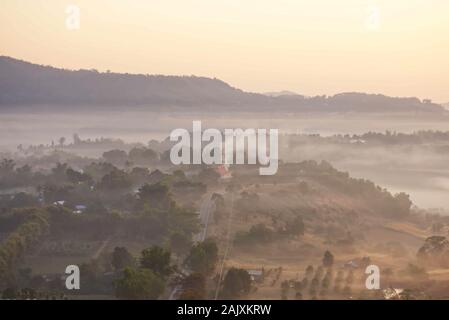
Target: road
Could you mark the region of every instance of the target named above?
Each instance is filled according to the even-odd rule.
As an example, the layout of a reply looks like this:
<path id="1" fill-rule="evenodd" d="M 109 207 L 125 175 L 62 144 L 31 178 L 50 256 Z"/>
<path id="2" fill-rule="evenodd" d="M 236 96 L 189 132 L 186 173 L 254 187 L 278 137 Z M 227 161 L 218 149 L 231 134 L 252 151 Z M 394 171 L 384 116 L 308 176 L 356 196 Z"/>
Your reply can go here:
<path id="1" fill-rule="evenodd" d="M 215 209 L 215 204 L 213 200 L 212 202 L 212 197 L 213 193 L 209 192 L 205 197 L 202 203 L 200 208 L 199 215 L 200 224 L 202 227 L 200 231 L 193 237 L 195 243 L 196 242 L 200 242 L 205 240 L 207 235 L 207 230 L 211 214 Z"/>
<path id="2" fill-rule="evenodd" d="M 214 301 L 218 299 L 219 292 L 223 278 L 224 271 L 226 263 L 227 258 L 232 244 L 232 238 L 231 234 L 232 230 L 232 221 L 233 213 L 234 199 L 234 195 L 235 194 L 231 193 L 231 198 L 230 213 L 228 218 L 227 233 L 225 249 L 221 264 L 220 266 L 218 282 L 215 293 L 214 297 Z"/>
<path id="3" fill-rule="evenodd" d="M 209 223 L 211 215 L 215 209 L 215 204 L 212 198 L 213 192 L 210 192 L 205 195 L 200 207 L 199 213 L 200 229 L 198 233 L 193 236 L 193 239 L 195 243 L 201 242 L 205 240 L 207 236 L 207 230 Z M 178 294 L 181 290 L 181 285 L 175 285 L 171 291 L 168 300 L 175 300 Z M 186 270 L 182 270 L 187 274 L 190 273 Z"/>

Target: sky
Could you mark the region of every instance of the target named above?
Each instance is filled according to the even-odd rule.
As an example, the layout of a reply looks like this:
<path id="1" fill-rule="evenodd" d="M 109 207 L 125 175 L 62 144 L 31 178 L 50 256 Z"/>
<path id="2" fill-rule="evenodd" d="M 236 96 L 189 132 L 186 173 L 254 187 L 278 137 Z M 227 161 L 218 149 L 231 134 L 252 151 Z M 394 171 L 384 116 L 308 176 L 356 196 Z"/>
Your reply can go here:
<path id="1" fill-rule="evenodd" d="M 203 0 L 0 0 L 0 54 L 36 63 L 72 69 L 88 69 L 109 70 L 117 72 L 205 76 L 218 78 L 246 91 L 259 92 L 287 90 L 310 96 L 352 91 L 385 94 L 393 96 L 416 96 L 422 99 L 429 98 L 437 102 L 449 102 L 449 0 Z M 79 9 L 79 29 L 76 20 L 76 12 L 71 5 Z"/>

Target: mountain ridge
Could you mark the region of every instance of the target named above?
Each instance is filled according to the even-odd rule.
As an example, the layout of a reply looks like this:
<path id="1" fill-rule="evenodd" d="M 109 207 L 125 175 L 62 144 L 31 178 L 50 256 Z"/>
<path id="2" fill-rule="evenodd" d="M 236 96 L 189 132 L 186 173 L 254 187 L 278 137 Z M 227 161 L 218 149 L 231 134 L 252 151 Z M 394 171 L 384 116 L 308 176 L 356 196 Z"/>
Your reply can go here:
<path id="1" fill-rule="evenodd" d="M 75 106 L 79 105 L 98 106 L 121 106 L 141 105 L 156 108 L 180 107 L 193 109 L 197 108 L 217 110 L 224 106 L 228 110 L 255 111 L 322 112 L 445 112 L 443 106 L 426 101 L 422 102 L 416 98 L 399 98 L 376 94 L 370 94 L 353 92 L 337 94 L 333 96 L 324 96 L 306 97 L 298 94 L 278 95 L 272 96 L 260 93 L 250 93 L 234 87 L 219 79 L 194 76 L 176 76 L 101 72 L 91 69 L 70 70 L 35 64 L 5 56 L 0 56 L 0 107 L 20 105 L 25 106 L 42 105 Z"/>

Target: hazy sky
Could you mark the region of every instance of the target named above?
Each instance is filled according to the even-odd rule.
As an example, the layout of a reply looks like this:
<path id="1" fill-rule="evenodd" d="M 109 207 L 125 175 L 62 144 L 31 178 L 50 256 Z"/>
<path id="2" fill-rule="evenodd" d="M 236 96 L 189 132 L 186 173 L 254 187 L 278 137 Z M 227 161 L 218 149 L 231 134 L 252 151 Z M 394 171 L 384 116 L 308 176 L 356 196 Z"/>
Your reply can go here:
<path id="1" fill-rule="evenodd" d="M 348 91 L 383 93 L 395 96 L 417 96 L 421 98 L 431 98 L 438 102 L 449 102 L 449 0 L 206 0 L 0 0 L 0 54 L 39 63 L 74 69 L 89 68 L 135 73 L 199 75 L 219 78 L 244 90 L 257 92 L 289 90 L 308 95 L 327 94 Z M 71 3 L 80 7 L 80 30 L 68 30 L 66 9 Z"/>

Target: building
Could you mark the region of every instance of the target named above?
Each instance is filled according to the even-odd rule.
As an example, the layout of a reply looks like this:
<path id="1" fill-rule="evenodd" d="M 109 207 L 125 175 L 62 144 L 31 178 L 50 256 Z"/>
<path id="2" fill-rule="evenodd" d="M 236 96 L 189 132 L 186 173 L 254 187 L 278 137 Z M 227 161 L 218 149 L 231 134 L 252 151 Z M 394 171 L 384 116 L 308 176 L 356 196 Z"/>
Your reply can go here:
<path id="1" fill-rule="evenodd" d="M 224 180 L 232 178 L 232 175 L 230 171 L 229 170 L 229 166 L 227 165 L 222 165 L 224 164 L 216 166 L 214 170 L 219 174 L 221 180 Z"/>
<path id="2" fill-rule="evenodd" d="M 76 205 L 75 208 L 76 209 L 72 212 L 76 214 L 80 214 L 84 212 L 87 208 L 87 206 L 83 205 Z"/>
<path id="3" fill-rule="evenodd" d="M 251 281 L 258 282 L 262 281 L 263 279 L 264 274 L 263 270 L 257 269 L 249 269 L 247 271 L 251 279 Z"/>

